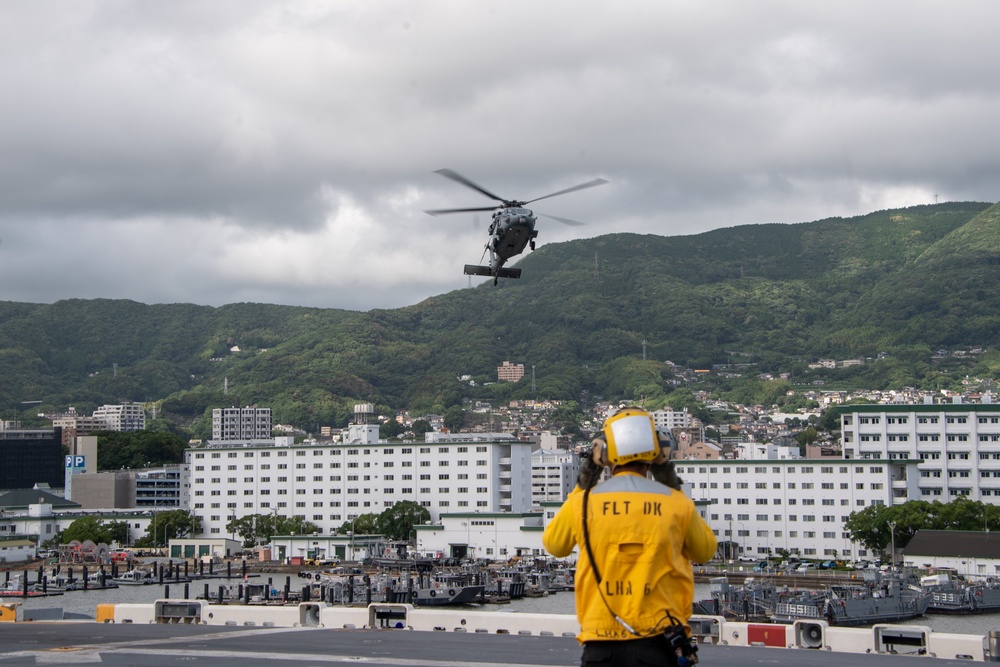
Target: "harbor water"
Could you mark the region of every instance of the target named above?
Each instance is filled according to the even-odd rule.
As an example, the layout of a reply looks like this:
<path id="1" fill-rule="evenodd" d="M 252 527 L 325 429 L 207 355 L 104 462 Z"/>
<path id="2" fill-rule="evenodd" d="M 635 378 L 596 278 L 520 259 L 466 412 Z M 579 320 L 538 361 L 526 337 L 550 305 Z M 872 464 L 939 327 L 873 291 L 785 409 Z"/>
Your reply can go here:
<path id="1" fill-rule="evenodd" d="M 20 603 L 23 609 L 52 609 L 61 608 L 67 615 L 95 617 L 98 604 L 131 603 L 150 603 L 165 597 L 165 587 L 155 584 L 144 586 L 124 586 L 114 589 L 79 591 L 72 591 L 56 596 L 26 598 L 3 598 L 2 603 Z M 903 622 L 907 624 L 926 626 L 937 632 L 985 635 L 991 630 L 1000 630 L 1000 612 L 991 614 L 957 615 L 929 614 Z M 478 610 L 497 612 L 569 614 L 574 614 L 574 594 L 570 592 L 562 592 L 544 597 L 524 598 L 505 604 L 470 605 L 463 607 L 473 613 Z M 188 585 L 189 598 L 194 598 L 204 593 L 204 582 L 194 582 Z M 169 596 L 175 599 L 184 597 L 184 583 L 174 583 L 169 586 Z M 697 584 L 695 588 L 695 599 L 711 598 L 709 584 Z M 218 579 L 209 584 L 210 593 L 226 580 Z M 284 577 L 273 580 L 279 588 L 284 585 Z M 292 586 L 296 584 L 296 577 L 292 577 Z"/>

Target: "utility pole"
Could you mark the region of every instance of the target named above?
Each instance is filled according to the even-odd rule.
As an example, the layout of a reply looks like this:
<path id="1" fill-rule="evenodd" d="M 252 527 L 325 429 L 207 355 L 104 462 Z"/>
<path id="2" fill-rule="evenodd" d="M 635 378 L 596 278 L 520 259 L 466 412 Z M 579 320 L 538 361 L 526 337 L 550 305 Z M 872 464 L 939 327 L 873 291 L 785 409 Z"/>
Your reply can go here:
<path id="1" fill-rule="evenodd" d="M 888 524 L 890 528 L 891 532 L 891 549 L 892 549 L 890 557 L 891 564 L 894 568 L 895 564 L 895 545 L 894 530 L 897 525 L 895 521 L 889 521 Z"/>
<path id="2" fill-rule="evenodd" d="M 732 527 L 733 521 L 731 517 L 729 520 L 729 539 L 726 546 L 726 557 L 727 561 L 731 561 L 731 554 L 733 534 Z"/>

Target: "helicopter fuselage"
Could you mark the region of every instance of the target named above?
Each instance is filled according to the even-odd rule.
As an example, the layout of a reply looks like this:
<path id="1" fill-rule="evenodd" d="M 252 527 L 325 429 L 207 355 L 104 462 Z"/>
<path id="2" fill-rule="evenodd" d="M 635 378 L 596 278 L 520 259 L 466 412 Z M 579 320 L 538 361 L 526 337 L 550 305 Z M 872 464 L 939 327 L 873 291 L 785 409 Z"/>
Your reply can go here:
<path id="1" fill-rule="evenodd" d="M 500 203 L 500 207 L 473 207 L 425 210 L 428 214 L 433 215 L 488 211 L 493 210 L 486 251 L 490 256 L 489 266 L 478 264 L 466 264 L 463 272 L 468 275 L 492 276 L 495 286 L 500 278 L 520 278 L 521 268 L 505 268 L 504 264 L 510 259 L 522 253 L 528 245 L 534 251 L 537 234 L 535 227 L 537 218 L 534 212 L 524 207 L 529 203 L 605 184 L 606 180 L 599 178 L 529 200 L 518 200 L 502 198 L 453 170 L 441 169 L 436 172 Z M 538 214 L 567 225 L 575 226 L 584 224 L 573 220 L 545 214 Z"/>
<path id="2" fill-rule="evenodd" d="M 491 262 L 494 268 L 499 268 L 509 259 L 522 253 L 527 245 L 533 242 L 538 233 L 535 228 L 536 218 L 532 211 L 524 208 L 515 207 L 497 209 L 494 213 L 491 228 L 491 238 L 490 242 Z"/>

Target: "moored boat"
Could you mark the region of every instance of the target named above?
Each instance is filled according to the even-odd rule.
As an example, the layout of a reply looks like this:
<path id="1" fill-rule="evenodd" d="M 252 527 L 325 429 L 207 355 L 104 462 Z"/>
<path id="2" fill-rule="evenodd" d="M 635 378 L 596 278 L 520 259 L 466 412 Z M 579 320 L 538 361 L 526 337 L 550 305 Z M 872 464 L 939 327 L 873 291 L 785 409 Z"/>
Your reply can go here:
<path id="1" fill-rule="evenodd" d="M 884 578 L 875 576 L 860 584 L 831 585 L 827 591 L 802 594 L 777 603 L 771 621 L 778 623 L 790 623 L 800 619 L 826 620 L 830 625 L 845 626 L 855 626 L 897 622 L 921 616 L 926 612 L 931 600 L 931 594 L 915 586 L 906 585 L 896 576 Z"/>
<path id="2" fill-rule="evenodd" d="M 921 587 L 931 595 L 931 601 L 928 609 L 928 613 L 957 614 L 968 614 L 989 613 L 1000 611 L 1000 583 L 989 579 L 985 580 L 965 581 L 954 578 L 946 572 L 921 577 Z"/>
<path id="3" fill-rule="evenodd" d="M 118 576 L 111 579 L 111 581 L 119 585 L 147 585 L 157 583 L 155 578 L 152 572 L 147 570 L 133 569 Z"/>

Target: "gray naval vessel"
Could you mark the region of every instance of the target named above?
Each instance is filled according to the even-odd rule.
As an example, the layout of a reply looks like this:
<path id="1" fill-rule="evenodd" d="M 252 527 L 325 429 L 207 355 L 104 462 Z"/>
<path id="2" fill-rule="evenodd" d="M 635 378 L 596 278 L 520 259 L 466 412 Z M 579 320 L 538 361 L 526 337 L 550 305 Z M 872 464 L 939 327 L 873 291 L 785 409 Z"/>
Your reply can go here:
<path id="1" fill-rule="evenodd" d="M 219 667 L 246 667 L 252 665 L 313 666 L 331 664 L 428 667 L 522 665 L 526 667 L 579 664 L 581 651 L 574 636 L 579 627 L 572 615 L 490 612 L 443 608 L 415 609 L 410 605 L 386 603 L 350 608 L 314 603 L 275 605 L 214 604 L 203 600 L 159 600 L 152 604 L 98 605 L 96 620 L 19 621 L 0 614 L 0 667 L 63 664 Z M 927 627 L 907 625 L 878 625 L 867 629 L 834 627 L 822 621 L 800 621 L 787 625 L 734 622 L 718 616 L 693 616 L 689 622 L 699 644 L 702 664 L 716 663 L 853 667 L 859 665 L 911 665 L 915 655 L 951 664 L 1000 660 L 1000 631 L 986 636 L 934 633 Z"/>
<path id="2" fill-rule="evenodd" d="M 921 587 L 931 594 L 931 600 L 928 611 L 932 613 L 953 614 L 980 614 L 1000 611 L 1000 582 L 992 578 L 971 581 L 961 580 L 948 573 L 941 573 L 921 577 Z"/>
<path id="3" fill-rule="evenodd" d="M 791 623 L 799 619 L 823 619 L 831 625 L 844 626 L 855 626 L 897 622 L 922 616 L 928 609 L 932 598 L 931 594 L 897 576 L 886 577 L 874 576 L 856 584 L 830 585 L 826 591 L 808 591 L 780 600 L 776 605 L 771 620 L 777 623 Z"/>

